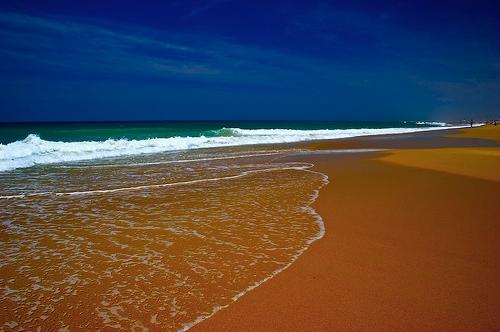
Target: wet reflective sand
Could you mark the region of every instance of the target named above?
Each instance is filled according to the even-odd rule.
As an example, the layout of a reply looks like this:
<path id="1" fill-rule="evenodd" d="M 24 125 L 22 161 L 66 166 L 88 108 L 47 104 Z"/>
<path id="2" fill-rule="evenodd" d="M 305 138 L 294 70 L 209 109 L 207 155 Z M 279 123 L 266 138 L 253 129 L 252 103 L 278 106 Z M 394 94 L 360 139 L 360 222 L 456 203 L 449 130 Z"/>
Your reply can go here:
<path id="1" fill-rule="evenodd" d="M 53 330 L 57 329 L 84 330 L 114 329 L 121 330 L 176 330 L 185 328 L 232 302 L 248 290 L 285 268 L 313 241 L 322 235 L 322 220 L 309 206 L 326 180 L 322 174 L 309 171 L 310 164 L 280 161 L 287 151 L 225 150 L 161 155 L 39 167 L 0 174 L 0 246 L 1 330 Z"/>

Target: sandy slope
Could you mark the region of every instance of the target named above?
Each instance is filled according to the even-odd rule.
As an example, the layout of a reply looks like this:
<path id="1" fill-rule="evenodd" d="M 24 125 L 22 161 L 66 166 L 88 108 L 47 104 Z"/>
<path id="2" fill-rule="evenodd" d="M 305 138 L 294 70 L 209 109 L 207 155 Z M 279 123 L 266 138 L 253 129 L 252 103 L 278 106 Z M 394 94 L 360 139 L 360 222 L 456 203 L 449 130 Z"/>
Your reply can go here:
<path id="1" fill-rule="evenodd" d="M 499 148 L 474 148 L 478 141 L 456 138 L 451 139 L 425 138 L 418 136 L 415 144 L 401 140 L 400 145 L 411 146 L 426 142 L 432 149 L 414 149 L 346 155 L 326 154 L 294 157 L 316 163 L 315 169 L 329 175 L 331 183 L 323 189 L 314 207 L 325 218 L 326 236 L 316 243 L 287 270 L 243 297 L 231 306 L 193 328 L 200 331 L 301 330 L 496 330 L 500 330 L 500 265 L 500 221 Z M 461 135 L 466 137 L 499 138 L 500 128 L 483 127 L 467 130 Z M 349 147 L 377 145 L 385 146 L 383 142 L 369 143 L 354 140 L 340 145 Z M 435 149 L 441 142 L 454 146 L 444 149 Z M 386 146 L 399 146 L 392 138 Z M 328 144 L 322 142 L 320 148 L 327 148 Z M 340 143 L 330 143 L 334 149 Z"/>

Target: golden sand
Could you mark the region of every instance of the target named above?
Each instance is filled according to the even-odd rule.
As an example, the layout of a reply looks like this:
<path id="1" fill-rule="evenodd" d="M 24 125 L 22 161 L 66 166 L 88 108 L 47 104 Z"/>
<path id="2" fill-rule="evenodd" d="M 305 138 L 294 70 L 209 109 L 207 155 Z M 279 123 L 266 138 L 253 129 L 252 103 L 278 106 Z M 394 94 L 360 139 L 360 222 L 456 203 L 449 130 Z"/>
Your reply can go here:
<path id="1" fill-rule="evenodd" d="M 500 192 L 498 173 L 499 147 L 455 147 L 424 149 L 402 149 L 371 153 L 298 155 L 228 164 L 227 159 L 220 163 L 191 165 L 185 174 L 155 163 L 137 168 L 73 169 L 57 173 L 68 187 L 91 191 L 104 186 L 146 185 L 152 188 L 106 194 L 66 196 L 51 195 L 2 200 L 0 239 L 2 247 L 1 271 L 3 296 L 0 302 L 0 326 L 6 330 L 29 329 L 55 330 L 62 328 L 81 330 L 160 330 L 181 328 L 201 316 L 210 315 L 217 306 L 229 306 L 193 328 L 206 331 L 305 330 L 500 330 L 500 310 L 500 226 L 498 212 Z M 324 182 L 320 173 L 327 174 L 331 180 L 313 206 L 325 222 L 326 234 L 287 269 L 234 302 L 247 289 L 289 265 L 318 233 L 320 227 L 307 207 L 313 192 Z M 399 146 L 398 136 L 387 139 L 316 142 L 309 144 L 322 149 Z M 197 182 L 190 186 L 154 187 L 175 173 L 179 181 L 216 176 L 229 177 L 251 170 L 266 170 L 272 171 L 255 173 L 225 182 Z M 463 130 L 464 139 L 454 138 L 458 145 L 473 138 L 497 137 L 497 128 L 482 127 Z M 285 168 L 314 163 L 315 173 Z M 438 136 L 414 143 L 440 145 Z M 94 172 L 97 180 L 79 184 L 80 179 L 89 179 L 87 172 Z M 404 147 L 414 144 L 406 139 Z"/>
<path id="2" fill-rule="evenodd" d="M 500 148 L 492 148 L 468 147 L 465 148 L 416 149 L 408 150 L 392 151 L 381 160 L 405 166 L 416 167 L 478 178 L 500 182 Z M 476 138 L 500 141 L 500 126 L 494 126 L 491 125 L 474 128 L 463 129 L 459 134 L 450 135 L 451 137 L 466 138 Z"/>
<path id="3" fill-rule="evenodd" d="M 308 156 L 303 159 L 317 164 L 315 169 L 330 176 L 330 184 L 324 188 L 314 206 L 325 222 L 326 236 L 315 244 L 288 269 L 213 317 L 194 327 L 195 331 L 320 331 L 334 330 L 347 331 L 471 331 L 500 330 L 500 265 L 500 233 L 498 169 L 490 164 L 498 162 L 498 148 L 492 149 L 446 149 L 387 152 L 365 154 Z M 471 138 L 484 130 L 475 128 L 464 132 Z"/>
<path id="4" fill-rule="evenodd" d="M 493 125 L 486 125 L 484 126 L 464 129 L 458 134 L 449 135 L 452 137 L 465 138 L 477 138 L 491 140 L 500 141 L 500 125 L 495 126 Z"/>
<path id="5" fill-rule="evenodd" d="M 500 148 L 448 148 L 446 149 L 422 149 L 410 150 L 392 151 L 386 156 L 380 159 L 382 160 L 405 166 L 410 166 L 473 177 L 500 182 Z"/>

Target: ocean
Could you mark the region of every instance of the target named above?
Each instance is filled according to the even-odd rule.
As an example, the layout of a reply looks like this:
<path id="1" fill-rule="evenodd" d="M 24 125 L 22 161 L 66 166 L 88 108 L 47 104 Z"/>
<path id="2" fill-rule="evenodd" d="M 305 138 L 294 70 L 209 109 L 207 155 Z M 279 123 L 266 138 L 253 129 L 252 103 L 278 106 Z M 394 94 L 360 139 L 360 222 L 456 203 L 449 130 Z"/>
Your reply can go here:
<path id="1" fill-rule="evenodd" d="M 234 302 L 240 297 L 286 268 L 326 232 L 322 220 L 311 206 L 328 179 L 313 169 L 313 165 L 293 158 L 304 151 L 278 143 L 449 128 L 443 123 L 299 122 L 176 122 L 142 123 L 3 124 L 0 129 L 0 288 L 3 293 L 0 303 L 0 326 L 30 330 L 93 330 L 106 329 L 129 330 L 185 330 Z"/>
<path id="2" fill-rule="evenodd" d="M 445 127 L 447 123 L 410 121 L 398 122 L 337 122 L 287 121 L 194 121 L 190 122 L 118 122 L 82 123 L 0 124 L 0 171 L 4 171 L 44 164 L 134 155 L 215 147 L 282 143 L 321 139 L 343 138 L 364 135 L 401 133 Z"/>

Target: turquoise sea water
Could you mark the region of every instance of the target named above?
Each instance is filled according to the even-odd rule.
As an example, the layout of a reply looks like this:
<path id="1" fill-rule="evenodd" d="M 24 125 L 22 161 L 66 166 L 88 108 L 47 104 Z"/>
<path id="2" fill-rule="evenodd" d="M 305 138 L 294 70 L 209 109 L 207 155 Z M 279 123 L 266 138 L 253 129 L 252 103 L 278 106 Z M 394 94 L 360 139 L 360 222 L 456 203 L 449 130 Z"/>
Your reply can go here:
<path id="1" fill-rule="evenodd" d="M 192 122 L 114 122 L 92 123 L 42 123 L 0 124 L 0 172 L 40 165 L 140 155 L 221 147 L 247 146 L 261 144 L 274 144 L 324 139 L 338 139 L 358 136 L 401 133 L 448 128 L 447 124 L 435 122 L 359 122 L 305 121 L 194 121 Z"/>
<path id="2" fill-rule="evenodd" d="M 87 141 L 101 141 L 109 139 L 128 139 L 141 140 L 153 138 L 186 137 L 197 137 L 202 136 L 211 137 L 231 135 L 231 132 L 224 132 L 223 128 L 260 129 L 292 129 L 296 130 L 351 129 L 369 128 L 373 129 L 388 128 L 417 128 L 430 127 L 437 123 L 427 122 L 359 122 L 319 121 L 179 121 L 177 122 L 114 122 L 36 123 L 6 123 L 0 124 L 0 144 L 6 144 L 25 139 L 29 134 L 34 134 L 45 140 L 70 142 Z"/>

